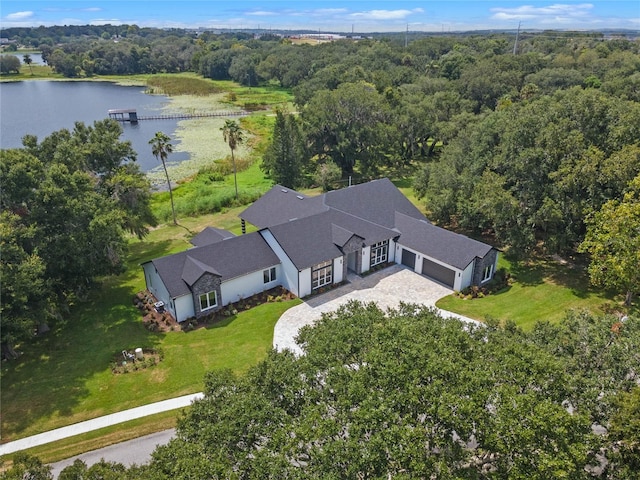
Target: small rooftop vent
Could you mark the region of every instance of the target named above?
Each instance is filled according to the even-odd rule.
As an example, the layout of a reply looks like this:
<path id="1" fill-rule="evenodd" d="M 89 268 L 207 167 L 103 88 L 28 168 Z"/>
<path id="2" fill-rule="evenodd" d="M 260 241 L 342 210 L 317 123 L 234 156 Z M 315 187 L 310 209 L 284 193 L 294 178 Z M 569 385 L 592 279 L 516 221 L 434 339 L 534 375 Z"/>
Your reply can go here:
<path id="1" fill-rule="evenodd" d="M 282 192 L 287 193 L 288 191 L 289 190 L 282 188 L 284 189 L 281 189 Z"/>
<path id="2" fill-rule="evenodd" d="M 297 198 L 301 200 L 305 198 L 304 197 L 300 195 L 297 195 Z"/>

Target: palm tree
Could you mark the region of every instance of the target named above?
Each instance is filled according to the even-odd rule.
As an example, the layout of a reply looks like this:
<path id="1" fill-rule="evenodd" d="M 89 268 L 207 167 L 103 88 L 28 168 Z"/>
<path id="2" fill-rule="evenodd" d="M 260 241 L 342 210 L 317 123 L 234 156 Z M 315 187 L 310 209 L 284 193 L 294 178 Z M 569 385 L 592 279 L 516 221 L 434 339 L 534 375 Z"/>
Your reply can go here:
<path id="1" fill-rule="evenodd" d="M 243 133 L 239 125 L 233 120 L 226 120 L 224 125 L 221 129 L 225 142 L 227 142 L 231 150 L 232 160 L 233 166 L 236 201 L 238 198 L 237 173 L 234 152 L 238 145 L 244 141 Z"/>
<path id="2" fill-rule="evenodd" d="M 33 61 L 30 55 L 31 54 L 24 54 L 23 57 L 23 63 L 27 64 L 28 65 L 30 69 L 31 75 L 33 75 L 32 69 L 31 65 Z"/>
<path id="3" fill-rule="evenodd" d="M 174 225 L 178 225 L 176 218 L 172 190 L 169 177 L 165 162 L 169 154 L 173 152 L 173 147 L 170 141 L 170 137 L 162 132 L 156 132 L 154 137 L 148 143 L 152 145 L 152 153 L 156 158 L 162 162 L 166 177 L 169 190 Z"/>

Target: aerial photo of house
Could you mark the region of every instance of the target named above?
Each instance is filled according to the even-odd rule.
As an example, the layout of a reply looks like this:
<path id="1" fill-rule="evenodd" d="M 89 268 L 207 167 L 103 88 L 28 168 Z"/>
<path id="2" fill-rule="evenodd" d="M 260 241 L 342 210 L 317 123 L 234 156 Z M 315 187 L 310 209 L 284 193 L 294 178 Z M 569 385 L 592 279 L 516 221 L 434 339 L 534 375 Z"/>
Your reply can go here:
<path id="1" fill-rule="evenodd" d="M 179 322 L 214 312 L 229 304 L 280 285 L 301 298 L 346 280 L 348 271 L 361 276 L 375 267 L 391 263 L 402 264 L 454 290 L 482 284 L 492 279 L 496 269 L 498 251 L 491 246 L 434 225 L 402 194 L 392 182 L 385 178 L 311 197 L 278 185 L 274 187 L 240 214 L 241 220 L 257 227 L 258 231 L 238 236 L 224 230 L 208 228 L 192 239 L 193 249 L 152 260 L 143 264 L 147 288 Z"/>

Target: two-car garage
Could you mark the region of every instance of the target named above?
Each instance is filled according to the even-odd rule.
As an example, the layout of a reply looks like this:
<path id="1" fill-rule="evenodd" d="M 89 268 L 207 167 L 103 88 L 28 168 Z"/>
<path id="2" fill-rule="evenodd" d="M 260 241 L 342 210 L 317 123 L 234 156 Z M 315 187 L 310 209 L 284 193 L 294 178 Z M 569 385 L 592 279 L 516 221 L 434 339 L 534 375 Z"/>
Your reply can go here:
<path id="1" fill-rule="evenodd" d="M 455 278 L 456 272 L 453 270 L 437 263 L 422 257 L 422 264 L 421 273 L 451 288 L 454 288 Z M 406 266 L 415 270 L 417 254 L 405 248 L 402 248 L 401 263 Z"/>

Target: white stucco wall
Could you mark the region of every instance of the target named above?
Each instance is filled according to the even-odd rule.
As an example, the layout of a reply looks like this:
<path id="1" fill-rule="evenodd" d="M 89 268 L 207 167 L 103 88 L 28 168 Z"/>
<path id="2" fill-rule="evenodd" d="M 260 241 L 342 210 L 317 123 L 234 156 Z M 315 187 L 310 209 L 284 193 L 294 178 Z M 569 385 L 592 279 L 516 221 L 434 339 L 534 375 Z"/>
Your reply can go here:
<path id="1" fill-rule="evenodd" d="M 162 301 L 168 306 L 171 299 L 171 297 L 154 266 L 152 262 L 144 263 L 143 267 L 147 289 L 155 296 L 157 300 Z M 175 316 L 175 312 L 170 312 Z"/>
<path id="2" fill-rule="evenodd" d="M 300 293 L 301 287 L 299 288 L 299 273 L 293 262 L 292 262 L 269 230 L 262 230 L 260 233 L 264 239 L 281 261 L 281 282 L 280 284 L 299 297 L 305 296 Z"/>
<path id="3" fill-rule="evenodd" d="M 371 247 L 367 246 L 362 248 L 362 274 L 370 269 L 370 265 Z"/>
<path id="4" fill-rule="evenodd" d="M 474 266 L 474 260 L 466 268 L 462 273 L 462 276 L 456 275 L 456 282 L 453 289 L 459 291 L 469 286 L 473 280 Z"/>
<path id="5" fill-rule="evenodd" d="M 147 289 L 155 296 L 157 300 L 164 302 L 166 308 L 179 322 L 183 321 L 187 318 L 194 316 L 194 309 L 193 300 L 191 294 L 172 299 L 169 293 L 152 263 L 148 262 L 143 265 Z"/>
<path id="6" fill-rule="evenodd" d="M 183 296 L 174 299 L 175 309 L 172 313 L 178 322 L 181 322 L 195 315 L 194 304 L 193 299 L 191 294 Z M 164 305 L 167 305 L 166 301 Z"/>
<path id="7" fill-rule="evenodd" d="M 335 259 L 334 258 L 333 267 L 333 282 L 334 284 L 339 283 L 343 281 L 343 257 L 339 257 Z"/>
<path id="8" fill-rule="evenodd" d="M 228 281 L 223 281 L 221 285 L 221 294 L 222 298 L 221 303 L 224 306 L 252 296 L 279 285 L 282 274 L 281 269 L 279 265 L 273 265 L 276 269 L 276 280 L 265 284 L 263 274 L 264 270 L 260 270 Z"/>
<path id="9" fill-rule="evenodd" d="M 396 242 L 392 240 L 389 240 L 388 257 L 388 262 L 394 262 L 396 257 Z"/>
<path id="10" fill-rule="evenodd" d="M 307 268 L 299 272 L 299 286 L 300 292 L 298 296 L 301 298 L 306 296 L 310 294 L 312 289 L 311 280 L 311 268 Z"/>

